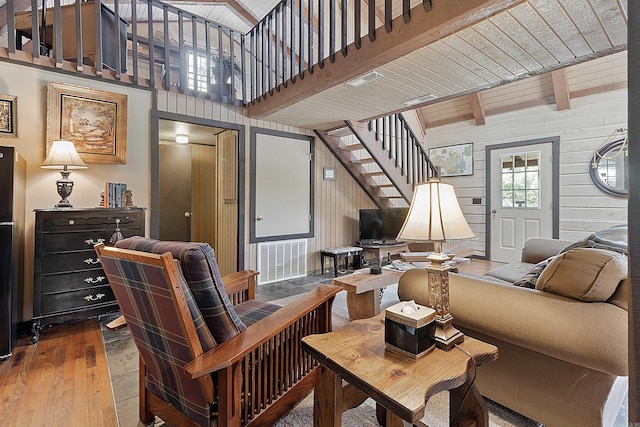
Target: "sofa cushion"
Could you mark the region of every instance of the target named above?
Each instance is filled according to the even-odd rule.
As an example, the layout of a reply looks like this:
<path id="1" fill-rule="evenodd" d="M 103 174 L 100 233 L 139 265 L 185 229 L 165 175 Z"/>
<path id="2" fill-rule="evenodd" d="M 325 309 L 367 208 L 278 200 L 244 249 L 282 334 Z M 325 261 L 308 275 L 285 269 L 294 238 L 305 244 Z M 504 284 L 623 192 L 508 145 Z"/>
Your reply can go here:
<path id="1" fill-rule="evenodd" d="M 601 249 L 585 248 L 575 248 L 558 256 L 544 269 L 537 282 L 536 289 L 545 291 L 588 302 L 605 301 L 613 295 L 621 281 L 627 277 L 628 269 L 626 256 L 620 253 Z"/>
<path id="2" fill-rule="evenodd" d="M 519 262 L 513 262 L 493 269 L 484 274 L 487 276 L 493 277 L 507 282 L 512 283 L 520 279 L 528 273 L 533 268 L 535 264 L 524 262 L 517 261 Z"/>

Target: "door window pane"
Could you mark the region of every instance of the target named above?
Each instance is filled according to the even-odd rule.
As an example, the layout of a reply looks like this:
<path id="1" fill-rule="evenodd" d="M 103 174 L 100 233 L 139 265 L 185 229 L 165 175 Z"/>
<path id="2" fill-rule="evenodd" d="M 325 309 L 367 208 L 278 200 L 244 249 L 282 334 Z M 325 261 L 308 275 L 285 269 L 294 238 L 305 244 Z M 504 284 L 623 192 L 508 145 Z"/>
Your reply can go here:
<path id="1" fill-rule="evenodd" d="M 540 152 L 531 152 L 512 155 L 501 155 L 502 175 L 502 208 L 539 208 L 539 166 Z"/>

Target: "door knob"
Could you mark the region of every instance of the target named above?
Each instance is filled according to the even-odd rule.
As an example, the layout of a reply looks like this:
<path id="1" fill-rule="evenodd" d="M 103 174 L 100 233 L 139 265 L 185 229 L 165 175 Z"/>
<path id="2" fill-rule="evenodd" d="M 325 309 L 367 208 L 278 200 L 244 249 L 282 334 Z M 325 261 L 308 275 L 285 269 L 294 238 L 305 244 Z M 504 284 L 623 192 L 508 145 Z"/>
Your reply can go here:
<path id="1" fill-rule="evenodd" d="M 263 216 L 257 216 L 256 219 L 258 221 L 262 221 L 264 219 Z"/>
<path id="2" fill-rule="evenodd" d="M 185 218 L 190 218 L 192 215 L 192 213 L 187 211 L 185 212 L 184 213 Z"/>
<path id="3" fill-rule="evenodd" d="M 491 212 L 492 213 L 494 214 L 498 212 L 497 211 L 496 209 L 492 209 Z"/>

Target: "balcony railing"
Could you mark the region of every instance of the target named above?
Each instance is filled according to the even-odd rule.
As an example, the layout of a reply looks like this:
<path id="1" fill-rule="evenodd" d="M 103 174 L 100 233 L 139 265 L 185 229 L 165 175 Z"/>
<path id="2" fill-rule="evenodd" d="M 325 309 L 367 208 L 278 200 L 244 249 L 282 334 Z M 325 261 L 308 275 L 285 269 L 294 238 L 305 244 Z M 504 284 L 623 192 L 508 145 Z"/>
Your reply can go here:
<path id="1" fill-rule="evenodd" d="M 0 47 L 6 48 L 10 57 L 30 55 L 27 59 L 36 63 L 122 81 L 141 86 L 158 88 L 208 98 L 221 102 L 244 105 L 296 81 L 340 55 L 346 56 L 350 49 L 359 49 L 364 36 L 374 41 L 379 31 L 391 31 L 392 19 L 401 15 L 409 22 L 411 8 L 421 4 L 430 10 L 431 0 L 403 0 L 399 3 L 388 0 L 349 1 L 345 0 L 284 0 L 273 9 L 246 35 L 157 0 L 45 0 L 30 0 L 31 7 L 17 9 L 16 4 L 23 5 L 29 3 L 9 1 L 5 4 L 7 15 L 7 33 L 0 37 Z"/>

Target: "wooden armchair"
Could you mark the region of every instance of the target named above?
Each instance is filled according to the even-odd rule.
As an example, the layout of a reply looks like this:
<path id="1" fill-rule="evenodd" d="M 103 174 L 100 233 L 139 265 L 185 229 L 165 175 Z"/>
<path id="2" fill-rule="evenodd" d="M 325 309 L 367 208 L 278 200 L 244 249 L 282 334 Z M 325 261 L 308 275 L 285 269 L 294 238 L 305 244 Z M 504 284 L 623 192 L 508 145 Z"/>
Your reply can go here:
<path id="1" fill-rule="evenodd" d="M 140 420 L 147 424 L 156 415 L 170 425 L 201 426 L 269 426 L 287 412 L 313 388 L 319 377 L 319 365 L 300 348 L 300 338 L 311 334 L 331 331 L 331 307 L 335 295 L 341 288 L 325 284 L 281 308 L 252 300 L 256 272 L 246 271 L 228 276 L 225 281 L 232 296 L 227 295 L 218 272 L 212 249 L 206 244 L 163 242 L 140 238 L 131 238 L 118 242 L 116 249 L 97 244 L 96 249 L 140 354 Z M 120 246 L 143 250 L 125 249 Z"/>

